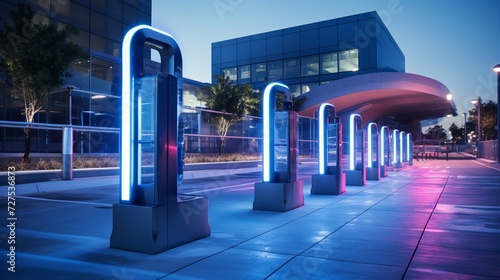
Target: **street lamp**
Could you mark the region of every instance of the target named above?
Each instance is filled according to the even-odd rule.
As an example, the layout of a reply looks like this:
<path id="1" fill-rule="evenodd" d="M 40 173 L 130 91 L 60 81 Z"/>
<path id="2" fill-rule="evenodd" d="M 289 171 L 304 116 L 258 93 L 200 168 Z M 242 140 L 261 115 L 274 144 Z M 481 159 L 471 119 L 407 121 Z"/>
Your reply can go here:
<path id="1" fill-rule="evenodd" d="M 467 118 L 467 113 L 463 113 L 464 119 L 464 145 L 467 146 L 467 130 L 466 126 Z"/>
<path id="2" fill-rule="evenodd" d="M 500 162 L 500 64 L 498 64 L 493 67 L 493 71 L 496 72 L 497 76 L 497 161 Z"/>
<path id="3" fill-rule="evenodd" d="M 477 158 L 481 158 L 482 155 L 480 147 L 481 135 L 481 109 L 480 111 L 482 101 L 480 97 L 477 98 L 479 99 L 475 99 L 471 100 L 471 102 L 477 109 L 478 115 L 477 119 L 478 127 L 477 146 Z"/>

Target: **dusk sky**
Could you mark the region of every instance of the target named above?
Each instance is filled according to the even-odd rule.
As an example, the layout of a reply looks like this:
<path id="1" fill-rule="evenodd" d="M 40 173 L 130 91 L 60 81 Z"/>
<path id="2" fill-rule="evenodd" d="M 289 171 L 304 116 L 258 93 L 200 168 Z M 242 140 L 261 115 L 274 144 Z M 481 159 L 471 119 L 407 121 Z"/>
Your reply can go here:
<path id="1" fill-rule="evenodd" d="M 405 56 L 407 73 L 419 74 L 439 81 L 448 87 L 453 96 L 459 116 L 450 118 L 442 125 L 446 130 L 453 121 L 459 126 L 463 125 L 463 114 L 472 108 L 471 100 L 480 96 L 483 101 L 496 100 L 496 76 L 492 69 L 493 65 L 500 64 L 500 1 L 496 0 L 309 0 L 181 0 L 174 1 L 153 0 L 152 15 L 152 25 L 170 34 L 178 41 L 183 57 L 184 77 L 204 82 L 211 82 L 211 43 L 234 38 L 372 11 L 377 11 Z"/>

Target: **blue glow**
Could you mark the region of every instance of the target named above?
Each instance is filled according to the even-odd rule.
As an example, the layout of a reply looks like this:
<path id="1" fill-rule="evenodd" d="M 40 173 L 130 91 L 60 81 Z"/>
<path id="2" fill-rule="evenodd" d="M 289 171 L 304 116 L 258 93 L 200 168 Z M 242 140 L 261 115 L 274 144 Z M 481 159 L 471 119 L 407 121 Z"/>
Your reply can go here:
<path id="1" fill-rule="evenodd" d="M 271 94 L 273 87 L 277 86 L 285 88 L 287 91 L 288 98 L 291 99 L 288 88 L 286 85 L 279 83 L 270 83 L 265 89 L 263 95 L 263 158 L 262 162 L 263 170 L 263 182 L 269 182 L 271 179 L 271 168 L 272 170 L 271 161 L 271 156 L 275 156 L 271 154 L 271 145 L 270 141 L 271 133 L 273 133 L 272 137 L 274 137 L 274 122 L 271 130 L 271 111 L 274 115 L 275 107 L 275 96 Z"/>
<path id="2" fill-rule="evenodd" d="M 411 142 L 411 133 L 407 133 L 406 135 L 407 141 L 407 161 L 410 161 L 410 156 L 412 151 L 411 150 L 412 147 Z"/>
<path id="3" fill-rule="evenodd" d="M 132 164 L 138 160 L 134 160 L 137 148 L 131 142 L 134 141 L 132 128 L 134 124 L 133 122 L 135 115 L 132 107 L 134 103 L 134 81 L 132 60 L 132 40 L 137 31 L 144 29 L 148 29 L 167 36 L 173 39 L 171 35 L 162 31 L 147 25 L 139 25 L 129 30 L 124 38 L 122 46 L 122 94 L 121 115 L 122 123 L 121 132 L 120 151 L 121 155 L 120 160 L 121 164 L 120 173 L 120 197 L 122 201 L 130 201 L 131 195 L 131 189 L 133 186 L 133 178 L 134 174 Z"/>
<path id="4" fill-rule="evenodd" d="M 141 166 L 142 158 L 142 148 L 143 148 L 141 143 L 142 137 L 142 127 L 143 121 L 142 123 L 143 105 L 142 96 L 141 94 L 137 94 L 137 132 L 138 130 L 137 137 L 137 144 L 138 142 L 137 151 L 137 160 L 136 162 L 137 166 L 135 167 L 137 171 L 137 175 L 136 182 L 137 186 L 142 184 L 142 170 Z"/>
<path id="5" fill-rule="evenodd" d="M 131 93 L 133 81 L 131 70 L 131 44 L 133 36 L 139 29 L 143 28 L 142 26 L 138 26 L 133 28 L 125 35 L 122 47 L 122 103 L 121 112 L 122 116 L 121 139 L 121 169 L 120 178 L 121 200 L 125 201 L 129 201 L 132 184 L 131 183 L 131 162 L 133 162 L 134 151 L 131 151 L 132 147 L 131 143 L 132 139 L 131 126 L 131 122 L 133 118 L 133 113 L 130 104 L 133 104 L 133 94 Z"/>
<path id="6" fill-rule="evenodd" d="M 386 126 L 382 126 L 380 130 L 381 138 L 381 150 L 380 154 L 381 160 L 381 166 L 384 166 L 385 164 L 385 148 L 386 142 L 385 144 L 386 139 L 385 135 L 389 136 L 389 128 Z"/>
<path id="7" fill-rule="evenodd" d="M 351 114 L 350 117 L 350 129 L 349 134 L 350 132 L 349 139 L 349 164 L 350 170 L 355 170 L 355 153 L 354 155 L 355 147 L 355 131 L 357 128 L 355 125 L 355 121 L 356 117 L 362 118 L 359 114 Z"/>
<path id="8" fill-rule="evenodd" d="M 397 159 L 398 149 L 397 144 L 398 134 L 399 130 L 395 129 L 393 131 L 392 142 L 393 140 L 393 163 L 395 164 L 397 163 Z"/>
<path id="9" fill-rule="evenodd" d="M 325 157 L 327 153 L 327 137 L 325 137 L 327 132 L 327 126 L 326 128 L 327 120 L 327 107 L 335 108 L 332 104 L 326 103 L 322 103 L 319 108 L 319 120 L 318 118 L 319 126 L 319 134 L 318 138 L 319 144 L 319 152 L 318 156 L 319 166 L 319 174 L 325 174 L 326 170 L 327 162 Z"/>
<path id="10" fill-rule="evenodd" d="M 401 164 L 403 161 L 404 163 L 404 145 L 405 141 L 404 137 L 405 133 L 404 131 L 401 131 L 399 135 L 400 138 L 399 139 L 400 143 L 399 148 L 400 148 L 399 152 L 400 152 L 399 156 Z"/>
<path id="11" fill-rule="evenodd" d="M 368 160 L 367 166 L 371 168 L 372 166 L 373 168 L 372 157 L 372 150 L 373 146 L 372 139 L 372 135 L 373 131 L 372 127 L 377 125 L 376 124 L 372 122 L 368 124 L 368 130 L 367 153 L 367 162 Z M 375 131 L 376 133 L 376 130 Z"/>

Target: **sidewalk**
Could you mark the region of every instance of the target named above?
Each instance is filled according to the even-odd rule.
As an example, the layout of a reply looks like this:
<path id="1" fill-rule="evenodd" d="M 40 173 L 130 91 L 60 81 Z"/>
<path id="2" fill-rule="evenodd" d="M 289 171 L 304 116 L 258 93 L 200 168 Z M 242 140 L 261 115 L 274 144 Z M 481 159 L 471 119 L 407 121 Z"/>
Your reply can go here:
<path id="1" fill-rule="evenodd" d="M 310 195 L 310 174 L 303 174 L 305 206 L 284 213 L 252 210 L 253 184 L 250 177 L 229 175 L 190 181 L 186 188 L 204 190 L 209 199 L 209 219 L 212 231 L 211 236 L 155 255 L 148 255 L 109 248 L 109 237 L 111 233 L 111 206 L 117 199 L 117 182 L 113 183 L 111 178 L 93 178 L 86 181 L 74 180 L 73 184 L 102 185 L 97 187 L 77 189 L 69 192 L 57 191 L 56 183 L 51 192 L 16 197 L 16 273 L 8 272 L 6 240 L 10 233 L 7 227 L 0 228 L 0 279 L 266 279 L 494 279 L 500 277 L 500 170 L 499 164 L 460 157 L 453 153 L 448 160 L 430 160 L 414 162 L 414 166 L 391 173 L 380 181 L 369 181 L 365 187 L 347 186 L 347 192 L 338 196 Z M 6 211 L 1 211 L 0 218 L 6 221 Z M 6 198 L 0 203 L 3 209 L 7 208 Z M 209 185 L 222 187 L 208 189 Z"/>

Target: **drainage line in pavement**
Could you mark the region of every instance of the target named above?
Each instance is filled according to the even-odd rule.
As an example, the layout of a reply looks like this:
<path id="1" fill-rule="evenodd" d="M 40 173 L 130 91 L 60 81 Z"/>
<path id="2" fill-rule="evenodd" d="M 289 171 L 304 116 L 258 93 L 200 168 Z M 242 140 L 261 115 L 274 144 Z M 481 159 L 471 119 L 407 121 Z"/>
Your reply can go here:
<path id="1" fill-rule="evenodd" d="M 448 176 L 439 196 L 433 208 L 425 225 L 419 239 L 418 240 L 417 244 L 408 264 L 402 277 L 402 279 L 404 279 L 416 254 L 417 251 L 426 229 L 429 223 L 431 218 L 435 211 L 440 199 L 448 182 L 450 174 Z"/>

